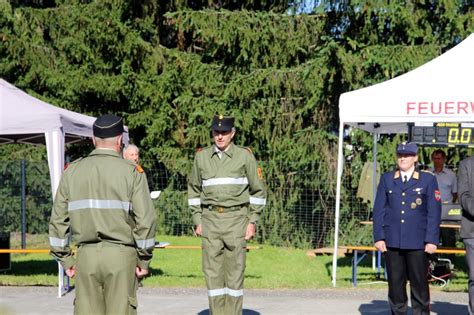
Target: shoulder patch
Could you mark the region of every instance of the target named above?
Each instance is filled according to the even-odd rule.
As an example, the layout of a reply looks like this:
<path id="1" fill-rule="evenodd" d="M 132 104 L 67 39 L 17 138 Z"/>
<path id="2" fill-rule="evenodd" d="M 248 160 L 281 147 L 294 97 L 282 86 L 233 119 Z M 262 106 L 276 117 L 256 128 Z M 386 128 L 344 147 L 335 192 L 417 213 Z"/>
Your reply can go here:
<path id="1" fill-rule="evenodd" d="M 144 172 L 143 168 L 139 165 L 136 165 L 135 167 L 136 171 L 140 173 L 144 173 Z"/>
<path id="2" fill-rule="evenodd" d="M 260 180 L 263 180 L 263 173 L 262 168 L 258 167 L 257 170 L 257 174 Z"/>
<path id="3" fill-rule="evenodd" d="M 196 153 L 200 153 L 199 152 L 203 151 L 203 147 L 202 149 L 201 147 L 196 149 Z"/>

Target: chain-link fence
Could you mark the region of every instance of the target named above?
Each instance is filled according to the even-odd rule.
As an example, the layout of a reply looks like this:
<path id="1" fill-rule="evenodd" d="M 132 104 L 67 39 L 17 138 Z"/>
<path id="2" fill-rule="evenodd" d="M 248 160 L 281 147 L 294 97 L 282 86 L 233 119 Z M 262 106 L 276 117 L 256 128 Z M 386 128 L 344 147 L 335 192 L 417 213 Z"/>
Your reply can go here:
<path id="1" fill-rule="evenodd" d="M 327 174 L 328 170 L 319 170 L 316 164 L 304 170 L 287 172 L 264 178 L 268 192 L 267 203 L 258 226 L 257 242 L 282 246 L 313 247 L 330 246 L 333 240 L 335 199 L 335 184 L 336 174 Z M 158 217 L 158 233 L 169 235 L 193 235 L 193 226 L 190 212 L 187 205 L 187 176 L 171 173 L 158 163 L 149 165 L 159 165 L 152 168 L 145 168 L 151 190 L 161 190 L 161 195 L 154 202 Z M 35 234 L 47 233 L 52 204 L 48 167 L 46 162 L 25 162 L 25 186 L 26 232 Z M 357 188 L 361 170 L 353 169 L 349 163 L 344 172 L 341 206 L 341 243 L 370 244 L 371 240 L 370 228 L 362 226 L 359 222 L 368 219 L 370 212 L 370 206 L 357 197 Z M 19 232 L 23 229 L 21 225 L 22 199 L 21 161 L 1 161 L 0 166 L 0 232 Z"/>

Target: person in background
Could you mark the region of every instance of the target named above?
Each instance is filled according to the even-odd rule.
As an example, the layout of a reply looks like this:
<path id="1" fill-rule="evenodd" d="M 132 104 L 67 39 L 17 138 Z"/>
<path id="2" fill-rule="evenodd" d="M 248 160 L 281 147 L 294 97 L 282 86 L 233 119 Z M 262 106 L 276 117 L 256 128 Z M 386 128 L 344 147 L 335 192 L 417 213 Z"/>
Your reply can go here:
<path id="1" fill-rule="evenodd" d="M 232 140 L 235 134 L 234 118 L 221 115 L 215 115 L 211 127 L 214 145 L 198 151 L 195 157 L 194 164 L 188 182 L 188 204 L 192 213 L 197 235 L 202 236 L 202 266 L 208 290 L 210 313 L 214 315 L 223 315 L 242 314 L 244 273 L 246 262 L 246 242 L 255 236 L 257 223 L 261 212 L 266 203 L 266 195 L 262 179 L 262 172 L 257 166 L 257 162 L 250 149 L 233 144 Z"/>
<path id="2" fill-rule="evenodd" d="M 439 189 L 441 193 L 441 200 L 442 204 L 452 204 L 457 201 L 457 178 L 455 173 L 451 170 L 445 166 L 446 160 L 446 154 L 442 149 L 438 149 L 433 151 L 431 155 L 431 159 L 433 164 L 433 167 L 429 169 L 435 176 L 437 180 Z M 441 242 L 442 246 L 447 247 L 455 247 L 456 243 L 456 231 L 452 229 L 441 229 L 440 232 Z"/>
<path id="3" fill-rule="evenodd" d="M 441 199 L 442 203 L 452 204 L 457 201 L 457 178 L 455 173 L 451 170 L 445 166 L 446 160 L 446 154 L 442 149 L 437 149 L 431 154 L 431 158 L 433 165 L 433 167 L 429 169 L 435 176 L 438 182 L 440 193 L 441 191 Z"/>
<path id="4" fill-rule="evenodd" d="M 114 115 L 104 115 L 96 119 L 93 126 L 93 142 L 96 148 L 88 156 L 71 163 L 63 173 L 55 198 L 49 226 L 49 238 L 52 256 L 60 263 L 69 277 L 75 277 L 75 291 L 74 314 L 136 314 L 137 310 L 136 292 L 137 288 L 137 278 L 147 276 L 155 243 L 156 217 L 155 210 L 151 200 L 145 173 L 135 164 L 122 158 L 120 152 L 122 143 L 123 123 L 122 119 Z M 70 243 L 70 238 L 77 246 L 77 251 L 74 255 Z"/>
<path id="5" fill-rule="evenodd" d="M 123 151 L 123 158 L 131 161 L 138 165 L 139 163 L 139 149 L 136 145 L 130 144 L 126 146 Z"/>
<path id="6" fill-rule="evenodd" d="M 388 298 L 392 314 L 407 314 L 408 311 L 406 285 L 409 280 L 411 291 L 411 303 L 413 310 L 413 314 L 430 314 L 430 300 L 427 273 L 428 273 L 428 259 L 427 254 L 434 254 L 439 241 L 439 229 L 441 213 L 441 199 L 436 179 L 433 174 L 417 170 L 415 164 L 418 158 L 417 153 L 417 145 L 413 143 L 401 143 L 396 149 L 398 169 L 383 174 L 378 185 L 373 214 L 373 235 L 376 248 L 384 253 L 386 264 L 388 280 Z"/>
<path id="7" fill-rule="evenodd" d="M 466 259 L 469 275 L 468 285 L 469 301 L 468 310 L 470 315 L 474 315 L 474 181 L 473 177 L 474 171 L 474 156 L 472 156 L 460 162 L 458 173 L 458 191 L 459 199 L 462 209 L 461 230 L 460 235 L 466 248 Z"/>

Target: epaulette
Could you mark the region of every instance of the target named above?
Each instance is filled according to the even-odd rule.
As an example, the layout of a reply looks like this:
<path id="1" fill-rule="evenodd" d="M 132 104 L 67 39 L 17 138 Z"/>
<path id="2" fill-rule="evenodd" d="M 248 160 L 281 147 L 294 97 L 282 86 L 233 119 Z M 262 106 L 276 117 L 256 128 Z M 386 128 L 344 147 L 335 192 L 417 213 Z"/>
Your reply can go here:
<path id="1" fill-rule="evenodd" d="M 141 166 L 137 164 L 135 167 L 135 170 L 140 173 L 144 173 L 144 171 L 142 167 Z"/>
<path id="2" fill-rule="evenodd" d="M 246 150 L 253 154 L 253 153 L 250 147 L 245 147 Z"/>

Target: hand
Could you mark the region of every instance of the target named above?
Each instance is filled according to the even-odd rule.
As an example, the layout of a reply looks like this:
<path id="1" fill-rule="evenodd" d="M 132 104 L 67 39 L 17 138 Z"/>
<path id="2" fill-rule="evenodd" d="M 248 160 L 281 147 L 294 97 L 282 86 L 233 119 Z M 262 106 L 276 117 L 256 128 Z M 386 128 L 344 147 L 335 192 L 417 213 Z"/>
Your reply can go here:
<path id="1" fill-rule="evenodd" d="M 251 239 L 255 236 L 256 232 L 255 224 L 251 223 L 249 223 L 246 230 L 245 239 L 247 241 Z"/>
<path id="2" fill-rule="evenodd" d="M 425 246 L 425 252 L 429 254 L 434 254 L 437 248 L 437 246 L 433 244 L 427 243 Z"/>
<path id="3" fill-rule="evenodd" d="M 382 252 L 386 252 L 387 251 L 385 242 L 384 240 L 380 240 L 375 243 L 375 247 L 380 251 Z"/>
<path id="4" fill-rule="evenodd" d="M 200 224 L 196 226 L 195 231 L 196 236 L 201 236 L 202 234 L 202 225 Z"/>
<path id="5" fill-rule="evenodd" d="M 75 274 L 75 266 L 73 266 L 71 267 L 66 270 L 65 271 L 66 275 L 71 278 L 74 278 Z"/>
<path id="6" fill-rule="evenodd" d="M 147 274 L 148 276 L 148 270 L 146 269 L 142 269 L 138 266 L 136 266 L 135 275 L 136 273 L 137 278 L 142 278 L 146 276 Z"/>

